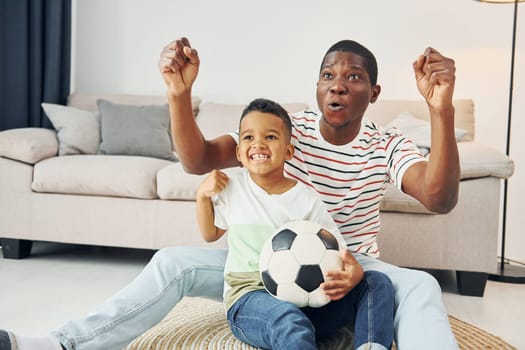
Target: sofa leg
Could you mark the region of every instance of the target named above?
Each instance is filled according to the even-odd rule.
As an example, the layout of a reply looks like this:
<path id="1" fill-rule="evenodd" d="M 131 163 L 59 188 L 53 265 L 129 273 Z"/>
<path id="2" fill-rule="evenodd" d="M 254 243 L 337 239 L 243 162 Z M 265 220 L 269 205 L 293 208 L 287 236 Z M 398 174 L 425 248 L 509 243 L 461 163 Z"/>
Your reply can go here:
<path id="1" fill-rule="evenodd" d="M 488 274 L 480 272 L 460 271 L 456 271 L 456 274 L 458 290 L 461 295 L 483 297 L 486 284 L 488 278 Z"/>
<path id="2" fill-rule="evenodd" d="M 0 238 L 0 243 L 2 247 L 3 258 L 14 259 L 22 259 L 30 256 L 31 252 L 32 244 L 33 242 L 29 240 L 24 240 L 5 238 Z"/>

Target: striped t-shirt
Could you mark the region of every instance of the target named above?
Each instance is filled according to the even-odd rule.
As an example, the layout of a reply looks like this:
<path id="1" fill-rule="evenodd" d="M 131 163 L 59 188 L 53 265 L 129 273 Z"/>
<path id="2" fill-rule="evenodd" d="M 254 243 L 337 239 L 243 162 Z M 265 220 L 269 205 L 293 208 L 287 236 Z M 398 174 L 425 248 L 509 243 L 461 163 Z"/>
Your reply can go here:
<path id="1" fill-rule="evenodd" d="M 361 131 L 352 142 L 340 146 L 331 144 L 325 141 L 319 131 L 320 114 L 312 111 L 307 111 L 292 114 L 292 142 L 295 148 L 294 158 L 286 162 L 285 169 L 286 175 L 299 181 L 314 189 L 326 204 L 330 213 L 344 238 L 350 251 L 379 258 L 379 250 L 376 239 L 380 226 L 379 210 L 381 198 L 384 194 L 386 183 L 392 183 L 401 190 L 402 180 L 405 171 L 414 163 L 426 160 L 412 141 L 403 137 L 397 129 L 384 129 L 363 117 Z M 238 142 L 238 131 L 230 135 Z"/>
<path id="2" fill-rule="evenodd" d="M 359 134 L 352 142 L 341 146 L 333 145 L 325 141 L 319 131 L 320 114 L 308 111 L 291 115 L 293 127 L 292 142 L 296 150 L 293 159 L 287 162 L 285 168 L 286 175 L 302 182 L 316 191 L 327 206 L 347 244 L 348 249 L 357 253 L 362 253 L 375 257 L 380 257 L 376 237 L 380 228 L 379 208 L 381 199 L 384 193 L 386 183 L 392 183 L 400 189 L 404 172 L 414 163 L 426 160 L 412 141 L 405 138 L 395 129 L 384 130 L 371 121 L 364 119 Z"/>

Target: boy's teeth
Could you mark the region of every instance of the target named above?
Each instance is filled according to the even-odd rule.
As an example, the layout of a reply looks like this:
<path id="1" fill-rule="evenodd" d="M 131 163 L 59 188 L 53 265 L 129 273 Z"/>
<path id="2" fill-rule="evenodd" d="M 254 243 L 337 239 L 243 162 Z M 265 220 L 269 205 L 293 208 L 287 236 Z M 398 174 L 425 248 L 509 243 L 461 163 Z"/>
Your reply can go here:
<path id="1" fill-rule="evenodd" d="M 254 154 L 253 156 L 252 154 L 252 159 L 257 160 L 265 159 L 270 158 L 266 155 L 258 154 Z"/>

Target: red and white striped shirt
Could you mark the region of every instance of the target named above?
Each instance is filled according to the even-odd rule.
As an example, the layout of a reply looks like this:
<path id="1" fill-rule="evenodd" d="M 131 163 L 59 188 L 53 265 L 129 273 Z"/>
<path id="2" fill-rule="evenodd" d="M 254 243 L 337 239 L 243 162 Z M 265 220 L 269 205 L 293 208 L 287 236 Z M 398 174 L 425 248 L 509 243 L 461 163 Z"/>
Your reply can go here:
<path id="1" fill-rule="evenodd" d="M 319 132 L 319 123 L 321 116 L 314 112 L 306 111 L 291 115 L 293 127 L 292 140 L 295 150 L 294 158 L 287 162 L 285 168 L 285 174 L 313 188 L 327 205 L 347 244 L 349 250 L 379 258 L 379 251 L 376 238 L 380 228 L 379 205 L 385 190 L 385 184 L 389 182 L 400 188 L 404 172 L 414 163 L 426 160 L 421 154 L 413 142 L 403 137 L 396 129 L 384 130 L 369 120 L 363 119 L 361 130 L 356 138 L 350 143 L 341 146 L 333 145 L 325 141 Z"/>

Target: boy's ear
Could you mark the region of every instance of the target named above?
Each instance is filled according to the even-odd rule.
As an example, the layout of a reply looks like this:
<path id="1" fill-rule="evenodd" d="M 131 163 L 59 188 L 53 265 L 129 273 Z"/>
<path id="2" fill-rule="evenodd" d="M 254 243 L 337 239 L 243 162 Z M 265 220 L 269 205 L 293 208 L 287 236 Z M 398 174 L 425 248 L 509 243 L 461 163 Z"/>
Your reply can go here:
<path id="1" fill-rule="evenodd" d="M 285 159 L 287 160 L 291 160 L 293 157 L 295 149 L 293 145 L 291 144 L 289 144 L 286 149 L 286 154 Z"/>
<path id="2" fill-rule="evenodd" d="M 241 161 L 239 150 L 239 146 L 237 144 L 236 149 L 236 158 L 240 163 Z"/>

